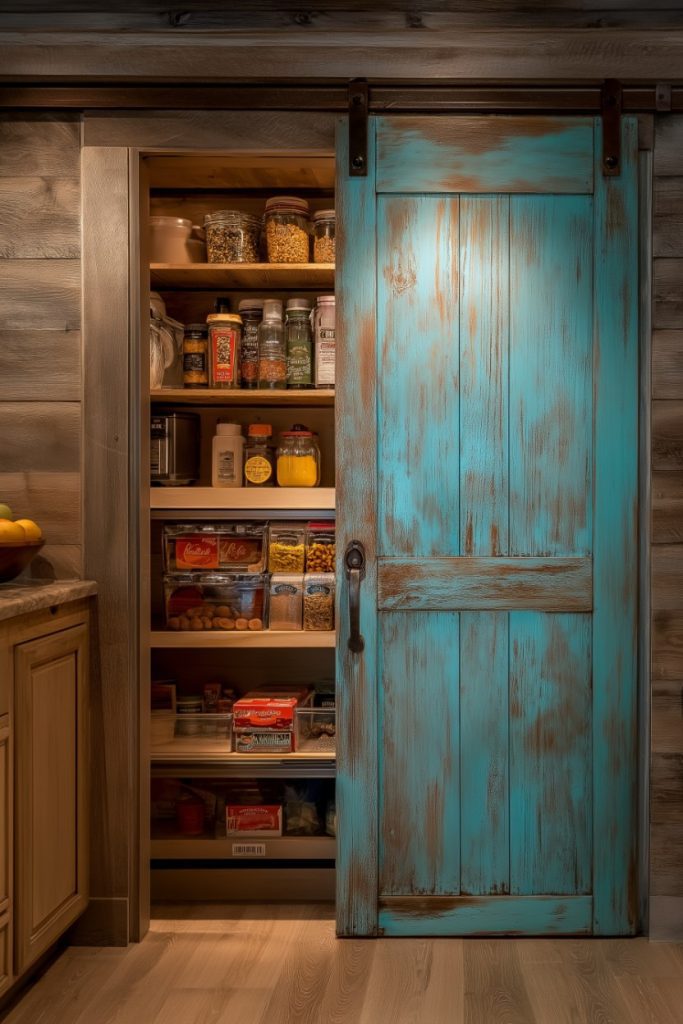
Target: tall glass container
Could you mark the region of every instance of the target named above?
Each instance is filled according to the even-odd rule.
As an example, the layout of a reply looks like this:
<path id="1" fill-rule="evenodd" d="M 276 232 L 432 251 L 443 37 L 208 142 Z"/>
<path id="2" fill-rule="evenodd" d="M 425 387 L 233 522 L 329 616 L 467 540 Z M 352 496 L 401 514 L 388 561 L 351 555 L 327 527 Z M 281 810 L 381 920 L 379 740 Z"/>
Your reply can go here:
<path id="1" fill-rule="evenodd" d="M 259 355 L 258 384 L 259 389 L 284 389 L 287 385 L 287 362 L 282 319 L 282 304 L 280 300 L 266 299 L 263 305 L 263 318 L 258 330 Z"/>
<path id="2" fill-rule="evenodd" d="M 291 389 L 304 389 L 312 387 L 312 347 L 311 304 L 309 300 L 302 298 L 292 298 L 287 301 L 285 328 L 285 337 L 287 357 L 287 387 Z"/>

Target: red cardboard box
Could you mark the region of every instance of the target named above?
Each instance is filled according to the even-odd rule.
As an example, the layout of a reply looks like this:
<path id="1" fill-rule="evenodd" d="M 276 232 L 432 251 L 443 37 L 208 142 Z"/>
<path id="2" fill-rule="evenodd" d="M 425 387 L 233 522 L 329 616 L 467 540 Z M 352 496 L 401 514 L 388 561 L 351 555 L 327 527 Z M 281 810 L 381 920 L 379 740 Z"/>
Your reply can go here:
<path id="1" fill-rule="evenodd" d="M 233 709 L 234 718 L 233 725 L 235 729 L 272 729 L 278 731 L 293 730 L 296 707 L 306 702 L 308 691 L 304 690 L 273 692 L 264 691 L 254 691 L 235 702 Z"/>
<path id="2" fill-rule="evenodd" d="M 282 835 L 282 805 L 253 805 L 227 804 L 226 809 L 226 835 L 231 836 L 278 837 Z"/>

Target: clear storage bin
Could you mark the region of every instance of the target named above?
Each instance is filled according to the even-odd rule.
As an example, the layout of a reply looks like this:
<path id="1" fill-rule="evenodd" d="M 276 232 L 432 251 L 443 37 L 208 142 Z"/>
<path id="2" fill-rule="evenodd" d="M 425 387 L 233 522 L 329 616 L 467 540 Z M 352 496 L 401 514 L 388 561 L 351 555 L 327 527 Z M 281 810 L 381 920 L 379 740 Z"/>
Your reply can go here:
<path id="1" fill-rule="evenodd" d="M 304 630 L 321 631 L 334 630 L 335 580 L 334 574 L 313 573 L 304 575 Z"/>
<path id="2" fill-rule="evenodd" d="M 270 526 L 268 548 L 268 571 L 275 573 L 284 573 L 303 574 L 304 570 L 305 542 L 305 530 L 303 526 L 296 524 L 279 524 Z"/>
<path id="3" fill-rule="evenodd" d="M 324 263 L 335 263 L 335 225 L 336 221 L 335 211 L 327 209 L 316 212 L 313 219 L 314 249 L 314 260 L 315 264 Z"/>
<path id="4" fill-rule="evenodd" d="M 309 522 L 306 531 L 306 572 L 335 573 L 336 539 L 335 522 Z"/>
<path id="5" fill-rule="evenodd" d="M 296 715 L 296 747 L 298 752 L 311 753 L 334 753 L 336 749 L 336 708 L 307 708 L 297 708 Z"/>
<path id="6" fill-rule="evenodd" d="M 259 631 L 264 629 L 267 604 L 268 574 L 189 573 L 168 573 L 163 576 L 167 628 L 182 631 Z"/>
<path id="7" fill-rule="evenodd" d="M 270 585 L 269 608 L 269 629 L 276 630 L 294 631 L 302 629 L 303 591 L 303 575 L 289 574 L 271 576 Z"/>
<path id="8" fill-rule="evenodd" d="M 221 210 L 205 216 L 204 221 L 208 259 L 208 263 L 259 263 L 259 250 L 262 225 L 261 219 L 237 210 Z"/>
<path id="9" fill-rule="evenodd" d="M 198 522 L 194 523 L 166 524 L 163 528 L 164 567 L 167 572 L 216 570 L 254 574 L 264 571 L 266 558 L 266 526 L 262 523 L 236 522 Z"/>
<path id="10" fill-rule="evenodd" d="M 151 747 L 158 753 L 163 752 L 160 748 L 169 753 L 179 753 L 185 749 L 197 753 L 227 753 L 232 751 L 232 728 L 233 716 L 229 713 L 224 714 L 216 713 L 208 714 L 207 713 L 170 716 L 171 721 L 165 724 L 165 732 L 151 730 Z"/>

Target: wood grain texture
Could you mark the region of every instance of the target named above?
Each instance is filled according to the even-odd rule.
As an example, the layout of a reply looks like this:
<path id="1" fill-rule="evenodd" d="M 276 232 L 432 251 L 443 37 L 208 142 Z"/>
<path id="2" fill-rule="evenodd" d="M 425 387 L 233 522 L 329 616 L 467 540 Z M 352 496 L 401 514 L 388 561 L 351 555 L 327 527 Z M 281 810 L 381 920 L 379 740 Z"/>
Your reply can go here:
<path id="1" fill-rule="evenodd" d="M 81 333 L 76 330 L 70 331 L 18 329 L 14 330 L 0 330 L 0 401 L 77 402 L 81 400 Z M 46 376 L 49 372 L 49 387 L 46 387 Z"/>
<path id="2" fill-rule="evenodd" d="M 592 606 L 592 567 L 590 558 L 461 557 L 421 558 L 420 560 L 383 557 L 379 563 L 378 588 L 379 607 L 384 610 L 401 609 L 534 609 L 550 611 L 589 611 Z"/>
<path id="3" fill-rule="evenodd" d="M 653 172 L 656 177 L 680 177 L 682 172 L 680 158 L 683 147 L 683 121 L 680 117 L 660 116 L 655 120 L 655 142 Z"/>
<path id="4" fill-rule="evenodd" d="M 80 167 L 80 115 L 61 112 L 55 113 L 24 113 L 4 113 L 0 122 L 0 178 L 27 178 L 47 176 L 53 178 L 78 179 Z"/>
<path id="5" fill-rule="evenodd" d="M 652 398 L 657 399 L 683 400 L 683 330 L 677 331 L 654 331 L 652 337 Z M 683 237 L 683 226 L 680 233 Z"/>
<path id="6" fill-rule="evenodd" d="M 650 893 L 652 897 L 658 896 L 683 897 L 683 823 L 659 823 L 651 830 L 650 849 Z"/>
<path id="7" fill-rule="evenodd" d="M 653 753 L 651 758 L 650 775 L 650 790 L 651 824 L 656 827 L 661 824 L 672 825 L 683 825 L 683 806 L 681 802 L 681 781 L 683 777 L 683 752 L 679 751 L 673 754 Z"/>
<path id="8" fill-rule="evenodd" d="M 652 679 L 653 683 L 672 680 L 683 679 L 683 610 L 679 609 L 655 612 L 652 617 L 651 631 L 652 661 Z"/>
<path id="9" fill-rule="evenodd" d="M 0 177 L 0 258 L 77 258 L 80 254 L 80 194 L 78 179 L 59 179 L 47 177 Z"/>
<path id="10" fill-rule="evenodd" d="M 45 538 L 51 545 L 71 545 L 80 543 L 81 517 L 81 482 L 79 471 L 64 472 L 48 471 L 0 472 L 0 501 L 9 504 L 17 518 L 31 518 L 40 524 Z"/>
<path id="11" fill-rule="evenodd" d="M 17 260 L 0 260 L 0 330 L 53 330 L 64 331 L 77 330 L 80 325 L 80 304 L 81 292 L 80 261 L 76 259 L 21 259 Z"/>
<path id="12" fill-rule="evenodd" d="M 460 859 L 459 698 L 459 617 L 449 611 L 414 615 L 403 613 L 384 614 L 380 618 L 380 680 L 379 715 L 382 744 L 380 748 L 380 893 L 393 895 L 452 894 L 460 890 Z M 422 680 L 429 680 L 429 699 L 425 701 Z"/>
<path id="13" fill-rule="evenodd" d="M 652 687 L 651 731 L 651 746 L 653 753 L 661 753 L 672 754 L 683 752 L 683 682 L 677 680 L 654 683 Z"/>
<path id="14" fill-rule="evenodd" d="M 592 898 L 588 896 L 491 896 L 486 897 L 466 896 L 438 897 L 383 896 L 380 901 L 379 921 L 381 933 L 386 936 L 446 936 L 454 934 L 476 936 L 491 934 L 511 935 L 520 934 L 588 934 L 591 927 Z"/>
<path id="15" fill-rule="evenodd" d="M 683 260 L 672 258 L 660 258 L 653 261 L 653 326 L 658 329 L 680 329 L 683 325 L 683 290 L 681 286 L 681 277 L 683 273 Z"/>
<path id="16" fill-rule="evenodd" d="M 588 118 L 578 118 L 571 122 L 564 118 L 540 117 L 458 117 L 445 119 L 409 116 L 396 118 L 378 118 L 379 145 L 377 159 L 377 192 L 413 193 L 430 192 L 453 193 L 524 192 L 591 193 L 593 180 L 592 121 Z M 406 161 L 406 151 L 412 153 L 410 162 Z"/>
<path id="17" fill-rule="evenodd" d="M 651 556 L 652 573 L 651 578 L 651 605 L 654 612 L 671 611 L 675 612 L 681 609 L 683 589 L 683 545 L 657 545 L 652 547 Z M 658 650 L 655 641 L 653 650 Z"/>
<path id="18" fill-rule="evenodd" d="M 345 119 L 338 122 L 336 207 L 338 220 L 336 251 L 340 269 L 336 285 L 336 314 L 339 337 L 346 339 L 337 349 L 338 388 L 335 415 L 337 445 L 337 629 L 341 638 L 349 635 L 348 592 L 341 561 L 348 542 L 357 538 L 365 547 L 367 566 L 361 589 L 360 628 L 366 644 L 364 656 L 354 655 L 342 641 L 336 646 L 337 712 L 340 719 L 336 792 L 338 830 L 337 885 L 337 933 L 342 936 L 375 935 L 377 927 L 378 859 L 378 786 L 376 553 L 377 549 L 377 425 L 376 254 L 375 244 L 357 247 L 357 237 L 374 238 L 377 227 L 373 170 L 375 147 L 374 122 L 370 122 L 368 137 L 368 178 L 348 177 L 348 131 Z"/>
<path id="19" fill-rule="evenodd" d="M 651 407 L 651 457 L 653 470 L 683 470 L 683 401 L 672 401 L 653 401 Z"/>
<path id="20" fill-rule="evenodd" d="M 80 466 L 80 452 L 81 414 L 80 404 L 75 402 L 46 403 L 37 402 L 0 402 L 0 435 L 3 439 L 2 471 L 9 473 L 22 473 L 30 466 L 31 472 L 77 473 Z"/>
<path id="21" fill-rule="evenodd" d="M 653 472 L 651 479 L 651 541 L 655 544 L 662 543 L 666 544 L 683 543 L 683 471 Z"/>

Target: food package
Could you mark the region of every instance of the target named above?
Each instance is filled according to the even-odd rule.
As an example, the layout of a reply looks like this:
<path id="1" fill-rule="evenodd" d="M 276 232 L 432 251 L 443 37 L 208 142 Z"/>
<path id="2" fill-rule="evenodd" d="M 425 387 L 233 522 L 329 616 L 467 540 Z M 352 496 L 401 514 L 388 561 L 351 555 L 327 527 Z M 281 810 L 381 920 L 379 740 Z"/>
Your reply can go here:
<path id="1" fill-rule="evenodd" d="M 278 837 L 282 835 L 282 806 L 273 804 L 263 805 L 226 804 L 226 836 L 255 837 Z"/>

